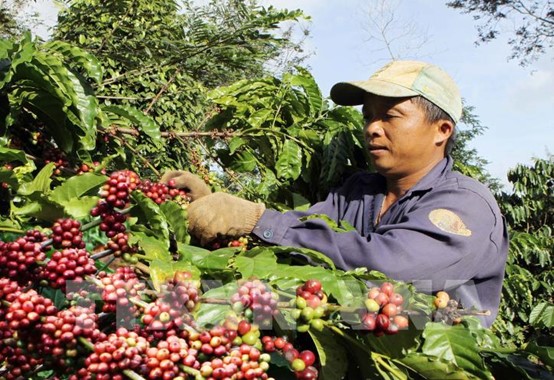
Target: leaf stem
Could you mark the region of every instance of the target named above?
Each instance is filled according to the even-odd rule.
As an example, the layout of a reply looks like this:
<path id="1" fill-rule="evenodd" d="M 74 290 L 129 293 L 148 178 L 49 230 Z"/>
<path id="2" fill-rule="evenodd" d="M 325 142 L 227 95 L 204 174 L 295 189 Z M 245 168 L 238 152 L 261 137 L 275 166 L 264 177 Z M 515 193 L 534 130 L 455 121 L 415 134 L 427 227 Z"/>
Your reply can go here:
<path id="1" fill-rule="evenodd" d="M 143 308 L 147 308 L 149 304 L 143 301 L 138 298 L 134 297 L 131 297 L 130 296 L 129 301 L 135 305 Z"/>
<path id="2" fill-rule="evenodd" d="M 372 359 L 381 366 L 388 370 L 390 374 L 391 374 L 396 377 L 394 378 L 401 379 L 407 379 L 407 376 L 397 368 L 394 368 L 391 366 L 382 358 L 385 356 L 376 352 L 371 352 Z"/>
<path id="3" fill-rule="evenodd" d="M 78 336 L 78 341 L 86 348 L 90 351 L 94 351 L 94 345 L 88 340 L 85 337 L 81 336 L 79 338 Z"/>
<path id="4" fill-rule="evenodd" d="M 106 249 L 106 250 L 96 253 L 95 254 L 90 256 L 91 258 L 91 259 L 95 260 L 103 258 L 113 254 L 113 250 L 111 249 Z"/>
<path id="5" fill-rule="evenodd" d="M 125 375 L 132 380 L 146 380 L 146 379 L 130 369 L 126 369 L 122 371 L 124 375 Z"/>
<path id="6" fill-rule="evenodd" d="M 194 376 L 195 380 L 201 380 L 205 379 L 201 374 L 199 370 L 184 365 L 180 365 L 180 368 L 186 373 L 190 375 Z"/>

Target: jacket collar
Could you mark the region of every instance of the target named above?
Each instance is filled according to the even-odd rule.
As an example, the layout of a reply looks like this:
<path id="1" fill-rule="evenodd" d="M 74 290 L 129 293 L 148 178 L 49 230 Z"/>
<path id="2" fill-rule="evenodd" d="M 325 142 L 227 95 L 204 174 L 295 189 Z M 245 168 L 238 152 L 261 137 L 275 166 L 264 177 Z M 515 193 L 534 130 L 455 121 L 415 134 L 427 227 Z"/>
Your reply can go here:
<path id="1" fill-rule="evenodd" d="M 435 184 L 444 178 L 445 175 L 452 170 L 453 162 L 452 157 L 448 156 L 444 158 L 432 168 L 430 172 L 426 174 L 423 178 L 410 189 L 407 193 L 418 191 L 427 191 L 432 189 Z"/>
<path id="2" fill-rule="evenodd" d="M 448 156 L 444 158 L 432 168 L 430 172 L 426 174 L 423 178 L 404 194 L 400 199 L 400 200 L 409 198 L 413 193 L 418 192 L 426 192 L 430 190 L 439 182 L 452 170 L 453 162 L 452 158 Z M 386 183 L 385 178 L 381 175 L 379 175 L 381 184 L 379 186 L 384 194 L 386 191 Z"/>

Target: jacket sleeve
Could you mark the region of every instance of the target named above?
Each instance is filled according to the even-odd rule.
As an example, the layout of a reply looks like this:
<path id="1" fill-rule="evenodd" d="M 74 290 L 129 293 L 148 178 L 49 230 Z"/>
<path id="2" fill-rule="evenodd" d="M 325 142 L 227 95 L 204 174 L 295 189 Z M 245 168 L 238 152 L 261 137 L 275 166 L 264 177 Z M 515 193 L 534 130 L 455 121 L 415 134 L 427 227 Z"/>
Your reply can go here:
<path id="1" fill-rule="evenodd" d="M 423 196 L 410 208 L 403 211 L 397 220 L 382 224 L 373 232 L 363 235 L 356 231 L 340 233 L 333 230 L 323 220 L 313 219 L 301 222 L 298 218 L 304 215 L 318 212 L 335 214 L 341 198 L 335 194 L 306 213 L 266 211 L 254 229 L 254 233 L 266 242 L 281 245 L 310 248 L 326 254 L 340 268 L 347 270 L 360 267 L 381 271 L 391 278 L 408 282 L 431 281 L 433 290 L 445 289 L 445 284 L 475 279 L 477 273 L 489 270 L 494 274 L 505 261 L 505 232 L 503 220 L 491 201 L 470 189 L 451 189 L 435 191 L 432 196 Z"/>

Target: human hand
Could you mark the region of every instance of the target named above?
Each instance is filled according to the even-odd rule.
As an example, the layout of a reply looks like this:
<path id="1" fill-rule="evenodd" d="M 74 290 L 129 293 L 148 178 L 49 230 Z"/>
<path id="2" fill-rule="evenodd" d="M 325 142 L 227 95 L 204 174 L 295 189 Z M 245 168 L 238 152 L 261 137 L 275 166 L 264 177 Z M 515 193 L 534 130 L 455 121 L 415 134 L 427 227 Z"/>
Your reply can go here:
<path id="1" fill-rule="evenodd" d="M 198 176 L 187 171 L 171 170 L 163 174 L 160 181 L 162 183 L 167 184 L 171 181 L 173 181 L 175 187 L 179 189 L 184 188 L 188 190 L 187 194 L 191 199 L 193 201 L 205 196 L 211 194 L 211 191 L 207 184 Z"/>
<path id="2" fill-rule="evenodd" d="M 202 246 L 214 239 L 219 235 L 236 237 L 251 233 L 257 222 L 265 210 L 265 204 L 252 202 L 226 193 L 216 192 L 190 203 L 187 209 L 188 215 L 189 230 L 191 234 L 200 239 Z"/>

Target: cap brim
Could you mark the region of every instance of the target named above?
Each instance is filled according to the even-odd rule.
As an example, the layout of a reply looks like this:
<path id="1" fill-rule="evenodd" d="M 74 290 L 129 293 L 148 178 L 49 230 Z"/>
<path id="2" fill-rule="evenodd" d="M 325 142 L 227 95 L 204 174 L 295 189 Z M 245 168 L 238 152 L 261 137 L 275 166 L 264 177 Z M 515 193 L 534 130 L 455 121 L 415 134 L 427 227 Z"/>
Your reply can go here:
<path id="1" fill-rule="evenodd" d="M 360 105 L 364 103 L 364 96 L 368 93 L 386 97 L 408 97 L 420 95 L 419 93 L 413 90 L 397 84 L 375 79 L 370 79 L 365 81 L 343 82 L 339 82 L 332 87 L 330 93 L 331 99 L 337 104 L 347 106 Z"/>

